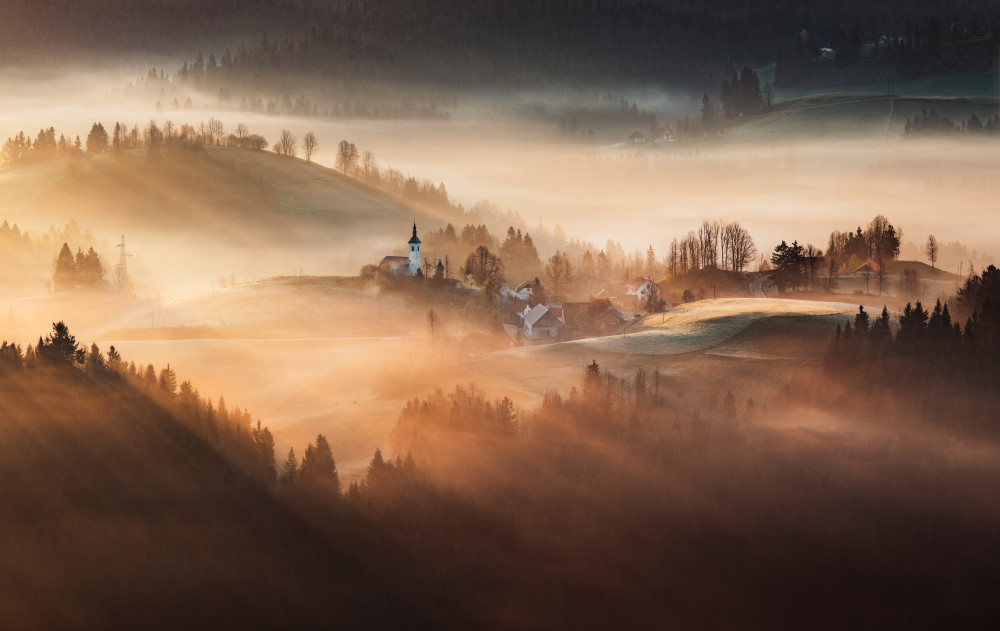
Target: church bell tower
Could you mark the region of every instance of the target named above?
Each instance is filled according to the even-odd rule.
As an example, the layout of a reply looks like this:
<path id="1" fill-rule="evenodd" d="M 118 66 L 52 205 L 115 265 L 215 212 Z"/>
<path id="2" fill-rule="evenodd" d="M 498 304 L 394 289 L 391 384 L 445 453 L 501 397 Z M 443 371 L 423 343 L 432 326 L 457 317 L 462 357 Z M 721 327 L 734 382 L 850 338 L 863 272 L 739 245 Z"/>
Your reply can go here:
<path id="1" fill-rule="evenodd" d="M 409 271 L 410 275 L 415 275 L 420 268 L 421 262 L 420 246 L 421 242 L 417 236 L 417 229 L 414 222 L 412 236 L 409 242 Z"/>

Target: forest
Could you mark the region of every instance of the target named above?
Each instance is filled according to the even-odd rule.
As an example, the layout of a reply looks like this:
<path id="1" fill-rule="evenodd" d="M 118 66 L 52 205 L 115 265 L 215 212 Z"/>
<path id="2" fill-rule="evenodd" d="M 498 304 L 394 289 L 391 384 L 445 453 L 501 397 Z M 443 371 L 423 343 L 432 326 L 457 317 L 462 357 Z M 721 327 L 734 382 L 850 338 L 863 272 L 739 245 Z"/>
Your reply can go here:
<path id="1" fill-rule="evenodd" d="M 920 5 L 894 0 L 874 6 L 860 1 L 811 3 L 808 9 L 787 0 L 754 7 L 740 2 L 694 3 L 683 0 L 600 0 L 581 6 L 554 0 L 524 4 L 492 0 L 433 2 L 255 2 L 238 4 L 187 0 L 127 3 L 120 0 L 32 3 L 17 0 L 7 5 L 7 18 L 0 27 L 0 37 L 7 62 L 32 64 L 65 57 L 71 49 L 77 59 L 140 50 L 174 50 L 184 41 L 222 59 L 230 47 L 232 64 L 219 70 L 229 81 L 284 81 L 294 74 L 459 87 L 516 87 L 587 84 L 609 87 L 616 84 L 665 85 L 699 91 L 714 86 L 739 63 L 763 65 L 780 57 L 787 60 L 786 81 L 803 73 L 801 66 L 821 47 L 837 48 L 847 62 L 858 59 L 861 44 L 877 42 L 881 36 L 898 38 L 906 55 L 936 54 L 942 45 L 956 38 L 996 37 L 1000 29 L 996 10 L 977 2 L 933 2 Z M 791 48 L 804 28 L 810 38 Z M 27 47 L 28 41 L 48 46 Z"/>
<path id="2" fill-rule="evenodd" d="M 850 448 L 776 430 L 763 421 L 774 416 L 809 413 L 809 399 L 851 396 L 850 407 L 894 405 L 905 393 L 862 391 L 815 373 L 825 387 L 779 392 L 768 399 L 737 399 L 731 390 L 702 398 L 686 386 L 686 377 L 651 371 L 618 376 L 592 361 L 569 393 L 550 392 L 537 407 L 520 408 L 471 384 L 413 399 L 402 410 L 391 436 L 394 457 L 376 451 L 364 475 L 342 489 L 324 435 L 306 447 L 302 463 L 291 449 L 277 476 L 270 432 L 241 409 L 204 400 L 169 368 L 136 367 L 112 349 L 81 348 L 64 323 L 56 323 L 49 335 L 24 351 L 5 342 L 0 353 L 2 498 L 10 516 L 0 523 L 5 548 L 0 573 L 21 578 L 0 599 L 10 627 L 210 624 L 397 627 L 401 624 L 449 628 L 594 628 L 610 624 L 761 627 L 780 621 L 808 621 L 810 627 L 976 625 L 992 600 L 992 563 L 1000 516 L 979 479 L 996 474 L 996 460 L 955 466 L 951 458 L 914 439 L 901 444 L 877 434 Z M 956 440 L 996 434 L 918 413 L 886 419 L 871 429 L 947 432 Z M 61 585 L 61 607 L 42 606 Z M 28 567 L 50 567 L 48 573 L 22 573 Z M 245 599 L 248 575 L 256 597 Z M 160 616 L 169 601 L 170 624 Z"/>

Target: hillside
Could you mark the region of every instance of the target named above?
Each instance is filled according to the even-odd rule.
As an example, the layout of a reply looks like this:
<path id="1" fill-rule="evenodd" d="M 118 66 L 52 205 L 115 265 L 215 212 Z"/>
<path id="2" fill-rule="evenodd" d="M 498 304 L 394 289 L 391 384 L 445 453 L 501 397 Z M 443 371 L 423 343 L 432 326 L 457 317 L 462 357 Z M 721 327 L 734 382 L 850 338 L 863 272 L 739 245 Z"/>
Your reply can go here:
<path id="1" fill-rule="evenodd" d="M 889 273 L 898 275 L 902 274 L 904 270 L 912 270 L 916 272 L 918 279 L 923 280 L 939 281 L 952 283 L 957 286 L 964 280 L 964 277 L 937 267 L 933 267 L 921 261 L 907 260 L 893 261 L 889 267 Z"/>
<path id="2" fill-rule="evenodd" d="M 7 629 L 67 628 L 90 629 L 126 628 L 317 627 L 335 623 L 353 627 L 384 622 L 399 600 L 371 583 L 354 559 L 216 452 L 183 420 L 116 376 L 95 377 L 66 366 L 36 369 L 0 375 L 0 498 L 5 514 L 0 523 L 0 579 L 6 587 L 0 594 L 0 611 Z M 381 602 L 377 614 L 370 605 L 373 587 Z"/>
<path id="3" fill-rule="evenodd" d="M 881 92 L 845 87 L 838 91 L 801 92 L 775 104 L 771 112 L 749 117 L 733 125 L 727 134 L 737 138 L 763 138 L 852 137 L 865 136 L 895 140 L 902 138 L 907 118 L 913 118 L 932 111 L 957 123 L 975 114 L 985 121 L 996 115 L 998 103 L 996 96 L 965 97 L 959 96 L 904 95 L 891 98 L 886 95 L 884 85 Z"/>
<path id="4" fill-rule="evenodd" d="M 423 231 L 443 227 L 449 218 L 431 214 L 325 167 L 297 159 L 282 158 L 273 153 L 209 146 L 200 148 L 172 150 L 148 157 L 143 150 L 121 154 L 46 163 L 0 170 L 0 205 L 6 218 L 26 230 L 41 231 L 73 221 L 106 241 L 99 251 L 106 261 L 117 262 L 118 254 L 111 244 L 125 234 L 133 269 L 149 271 L 144 286 L 136 286 L 140 294 L 151 295 L 203 290 L 217 278 L 242 280 L 307 272 L 355 274 L 362 264 L 376 262 L 386 254 L 403 254 L 413 221 Z"/>

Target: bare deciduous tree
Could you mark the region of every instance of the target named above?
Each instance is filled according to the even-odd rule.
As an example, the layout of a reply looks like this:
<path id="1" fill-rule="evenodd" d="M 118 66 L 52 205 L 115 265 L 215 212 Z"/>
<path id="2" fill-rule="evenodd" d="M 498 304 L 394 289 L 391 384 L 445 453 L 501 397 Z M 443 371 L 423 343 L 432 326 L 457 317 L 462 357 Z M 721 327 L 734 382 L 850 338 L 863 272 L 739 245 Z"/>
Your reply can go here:
<path id="1" fill-rule="evenodd" d="M 243 123 L 239 123 L 236 127 L 235 134 L 237 141 L 238 147 L 245 147 L 249 133 L 247 125 Z"/>
<path id="2" fill-rule="evenodd" d="M 311 157 L 318 149 L 318 142 L 315 134 L 311 131 L 306 133 L 303 139 L 303 148 L 307 161 L 311 161 Z"/>
<path id="3" fill-rule="evenodd" d="M 208 119 L 207 131 L 211 144 L 219 144 L 219 139 L 223 136 L 224 130 L 223 123 L 214 117 Z"/>
<path id="4" fill-rule="evenodd" d="M 491 299 L 499 292 L 504 280 L 504 265 L 500 257 L 490 252 L 486 246 L 480 245 L 475 251 L 470 253 L 462 270 L 464 274 L 483 288 L 484 295 Z"/>
<path id="5" fill-rule="evenodd" d="M 737 222 L 732 222 L 722 226 L 719 235 L 719 243 L 722 262 L 722 267 L 737 272 L 741 272 L 752 261 L 756 254 L 756 247 L 748 231 Z"/>
<path id="6" fill-rule="evenodd" d="M 288 130 L 282 130 L 279 139 L 275 144 L 274 151 L 279 155 L 289 157 L 295 157 L 297 153 L 297 140 L 293 134 Z"/>
<path id="7" fill-rule="evenodd" d="M 378 179 L 379 172 L 374 153 L 371 151 L 365 151 L 361 159 L 361 170 L 362 176 L 365 180 L 370 182 Z"/>
<path id="8" fill-rule="evenodd" d="M 356 169 L 359 155 L 356 145 L 346 140 L 342 140 L 338 146 L 336 161 L 337 168 L 345 175 L 350 175 Z"/>
<path id="9" fill-rule="evenodd" d="M 564 293 L 573 282 L 573 269 L 568 257 L 564 254 L 557 250 L 545 265 L 545 273 L 553 293 L 553 297 L 557 299 L 562 298 Z"/>

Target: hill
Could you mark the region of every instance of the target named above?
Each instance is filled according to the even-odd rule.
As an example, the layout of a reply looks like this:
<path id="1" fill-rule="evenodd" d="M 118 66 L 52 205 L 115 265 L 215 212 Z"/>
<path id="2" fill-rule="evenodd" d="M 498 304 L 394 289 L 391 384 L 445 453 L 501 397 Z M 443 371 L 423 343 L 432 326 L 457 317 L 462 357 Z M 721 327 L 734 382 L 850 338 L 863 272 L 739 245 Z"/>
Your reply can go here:
<path id="1" fill-rule="evenodd" d="M 800 93 L 776 104 L 771 112 L 746 118 L 733 126 L 727 134 L 736 138 L 829 137 L 851 137 L 866 136 L 891 139 L 902 138 L 907 119 L 920 116 L 925 112 L 933 111 L 956 122 L 964 120 L 975 114 L 985 121 L 996 115 L 998 102 L 995 96 L 972 97 L 903 95 L 891 98 L 884 94 L 884 86 L 881 94 L 846 87 L 839 90 L 830 90 Z"/>
<path id="2" fill-rule="evenodd" d="M 649 315 L 630 327 L 626 335 L 587 339 L 566 343 L 585 346 L 589 349 L 633 355 L 674 355 L 698 351 L 707 351 L 723 344 L 761 322 L 775 318 L 782 318 L 786 323 L 796 321 L 803 325 L 819 327 L 828 335 L 838 321 L 845 320 L 857 307 L 844 303 L 826 303 L 809 301 L 747 298 L 728 298 L 719 300 L 703 301 L 681 305 L 662 314 Z"/>
<path id="3" fill-rule="evenodd" d="M 921 261 L 909 260 L 898 260 L 892 262 L 888 268 L 890 274 L 901 275 L 904 270 L 911 270 L 916 272 L 919 280 L 926 280 L 939 281 L 952 283 L 957 286 L 964 280 L 963 276 L 944 270 L 939 267 L 933 267 Z"/>
<path id="4" fill-rule="evenodd" d="M 66 366 L 38 367 L 18 373 L 5 369 L 0 379 L 0 498 L 5 510 L 0 525 L 0 579 L 7 586 L 0 595 L 0 606 L 5 628 L 176 628 L 178 624 L 194 629 L 237 625 L 246 628 L 319 627 L 331 624 L 380 626 L 399 600 L 371 582 L 351 557 L 219 453 L 197 432 L 194 418 L 183 418 L 115 375 L 97 377 Z M 378 594 L 378 612 L 370 605 L 372 593 Z M 231 426 L 218 429 L 231 435 Z"/>
<path id="5" fill-rule="evenodd" d="M 145 295 L 206 288 L 213 279 L 246 279 L 311 272 L 355 274 L 362 264 L 378 261 L 385 254 L 404 253 L 413 221 L 421 232 L 442 227 L 449 218 L 434 215 L 330 169 L 298 159 L 282 158 L 271 152 L 259 152 L 216 146 L 147 153 L 143 150 L 0 170 L 0 203 L 9 219 L 24 228 L 41 231 L 73 220 L 99 235 L 125 235 L 136 269 L 146 267 L 162 285 L 142 287 Z M 106 261 L 117 261 L 117 252 L 106 242 L 100 252 Z"/>

